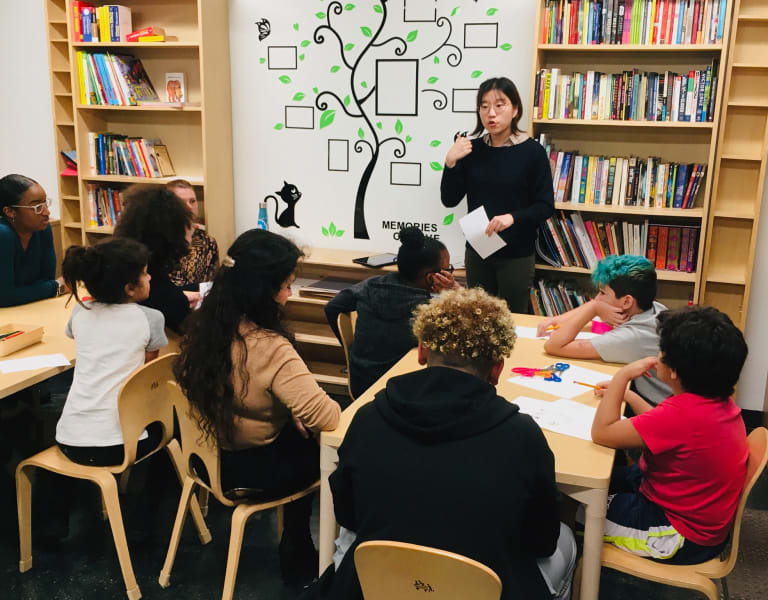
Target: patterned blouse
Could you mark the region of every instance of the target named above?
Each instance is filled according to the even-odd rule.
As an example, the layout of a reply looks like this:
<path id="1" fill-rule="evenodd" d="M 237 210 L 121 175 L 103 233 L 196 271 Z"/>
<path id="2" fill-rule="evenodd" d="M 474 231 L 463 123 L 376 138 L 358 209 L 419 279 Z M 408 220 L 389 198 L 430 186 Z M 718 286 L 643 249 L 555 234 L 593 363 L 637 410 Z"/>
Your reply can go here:
<path id="1" fill-rule="evenodd" d="M 212 281 L 219 264 L 218 246 L 214 238 L 201 229 L 194 228 L 189 254 L 181 259 L 179 268 L 169 274 L 169 278 L 176 285 L 181 287 L 198 283 Z"/>

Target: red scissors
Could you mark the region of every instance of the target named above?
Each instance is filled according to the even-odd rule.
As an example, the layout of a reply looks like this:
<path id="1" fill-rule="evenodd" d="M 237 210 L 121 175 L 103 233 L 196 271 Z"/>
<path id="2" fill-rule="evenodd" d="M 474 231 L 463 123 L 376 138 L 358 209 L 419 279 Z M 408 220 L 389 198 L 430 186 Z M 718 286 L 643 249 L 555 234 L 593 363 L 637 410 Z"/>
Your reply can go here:
<path id="1" fill-rule="evenodd" d="M 539 376 L 548 377 L 552 375 L 553 371 L 549 369 L 529 368 L 525 367 L 514 367 L 511 371 L 524 377 L 530 377 Z"/>

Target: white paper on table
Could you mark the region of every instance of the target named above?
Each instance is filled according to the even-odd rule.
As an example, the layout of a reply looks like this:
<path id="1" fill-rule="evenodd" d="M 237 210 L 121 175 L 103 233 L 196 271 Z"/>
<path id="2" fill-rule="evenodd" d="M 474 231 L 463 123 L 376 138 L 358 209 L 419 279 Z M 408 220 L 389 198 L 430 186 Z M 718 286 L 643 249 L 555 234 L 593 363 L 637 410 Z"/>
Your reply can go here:
<path id="1" fill-rule="evenodd" d="M 196 310 L 201 307 L 204 299 L 210 291 L 212 287 L 212 282 L 203 282 L 199 284 L 199 289 L 200 299 L 195 307 Z"/>
<path id="2" fill-rule="evenodd" d="M 572 365 L 568 369 L 559 374 L 562 382 L 547 381 L 543 378 L 538 376 L 533 377 L 515 376 L 508 380 L 513 383 L 550 394 L 560 398 L 573 398 L 583 394 L 591 389 L 573 382 L 576 380 L 594 385 L 612 378 L 608 374 Z M 568 362 L 560 360 L 556 362 Z"/>
<path id="3" fill-rule="evenodd" d="M 543 429 L 589 441 L 591 441 L 591 428 L 597 408 L 566 399 L 562 399 L 552 402 L 521 396 L 512 401 L 519 406 L 522 413 L 530 415 L 537 424 Z"/>
<path id="4" fill-rule="evenodd" d="M 70 362 L 61 352 L 56 354 L 42 355 L 10 360 L 0 361 L 0 372 L 7 374 L 22 371 L 62 366 L 71 366 Z"/>
<path id="5" fill-rule="evenodd" d="M 462 217 L 459 221 L 460 226 L 468 242 L 481 258 L 486 258 L 506 245 L 506 243 L 496 232 L 490 236 L 486 235 L 485 231 L 489 223 L 488 217 L 484 207 L 481 206 Z"/>

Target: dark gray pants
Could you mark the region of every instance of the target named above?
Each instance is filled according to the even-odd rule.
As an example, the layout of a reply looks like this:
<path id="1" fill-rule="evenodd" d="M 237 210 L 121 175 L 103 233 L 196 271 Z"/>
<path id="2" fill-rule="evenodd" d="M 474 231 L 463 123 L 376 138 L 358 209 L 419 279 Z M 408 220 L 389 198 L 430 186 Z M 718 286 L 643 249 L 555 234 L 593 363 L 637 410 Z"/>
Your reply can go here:
<path id="1" fill-rule="evenodd" d="M 535 254 L 518 258 L 497 257 L 491 256 L 483 260 L 472 247 L 466 246 L 465 261 L 468 287 L 481 287 L 491 294 L 505 300 L 513 313 L 528 313 L 529 295 L 529 288 L 533 285 L 535 270 Z"/>

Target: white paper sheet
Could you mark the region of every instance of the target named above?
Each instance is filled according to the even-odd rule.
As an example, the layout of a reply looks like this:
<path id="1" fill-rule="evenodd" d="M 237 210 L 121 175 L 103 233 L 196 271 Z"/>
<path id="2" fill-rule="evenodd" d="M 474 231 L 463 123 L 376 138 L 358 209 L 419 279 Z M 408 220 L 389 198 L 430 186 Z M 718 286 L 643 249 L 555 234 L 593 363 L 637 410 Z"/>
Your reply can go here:
<path id="1" fill-rule="evenodd" d="M 546 339 L 550 335 L 539 337 L 536 336 L 537 328 L 533 327 L 517 326 L 515 328 L 518 338 L 529 339 Z M 575 339 L 579 340 L 586 339 L 591 339 L 598 336 L 597 334 L 589 332 L 579 332 Z"/>
<path id="2" fill-rule="evenodd" d="M 200 299 L 195 307 L 195 310 L 199 309 L 202 305 L 204 299 L 211 289 L 213 284 L 212 282 L 200 282 L 199 287 Z"/>
<path id="3" fill-rule="evenodd" d="M 591 426 L 597 409 L 568 399 L 562 399 L 552 402 L 521 396 L 512 401 L 519 406 L 522 413 L 529 414 L 539 426 L 543 429 L 589 441 L 591 441 Z"/>
<path id="4" fill-rule="evenodd" d="M 490 236 L 484 234 L 489 222 L 487 214 L 484 207 L 480 206 L 460 219 L 459 223 L 467 241 L 483 260 L 506 245 L 506 243 L 498 234 L 494 233 Z"/>
<path id="5" fill-rule="evenodd" d="M 595 385 L 600 382 L 610 380 L 611 375 L 577 366 L 572 365 L 568 369 L 559 374 L 562 382 L 547 381 L 541 377 L 531 377 L 515 376 L 508 380 L 513 383 L 550 394 L 560 398 L 574 398 L 592 389 L 573 382 L 578 381 Z M 567 362 L 567 360 L 562 360 L 558 362 Z M 557 359 L 553 359 L 553 364 Z"/>
<path id="6" fill-rule="evenodd" d="M 22 371 L 62 366 L 69 366 L 71 364 L 63 354 L 57 353 L 58 354 L 43 355 L 11 360 L 0 361 L 0 372 L 7 374 Z"/>

